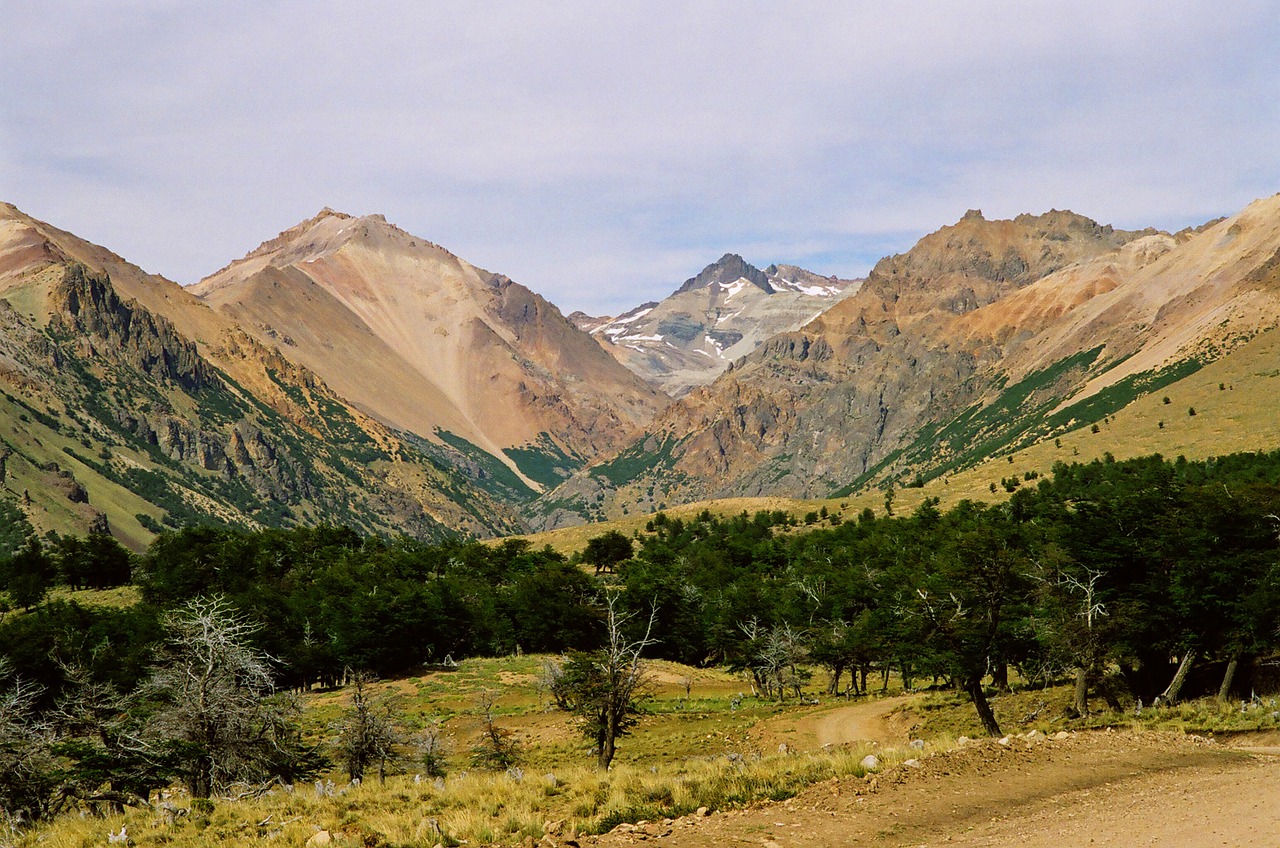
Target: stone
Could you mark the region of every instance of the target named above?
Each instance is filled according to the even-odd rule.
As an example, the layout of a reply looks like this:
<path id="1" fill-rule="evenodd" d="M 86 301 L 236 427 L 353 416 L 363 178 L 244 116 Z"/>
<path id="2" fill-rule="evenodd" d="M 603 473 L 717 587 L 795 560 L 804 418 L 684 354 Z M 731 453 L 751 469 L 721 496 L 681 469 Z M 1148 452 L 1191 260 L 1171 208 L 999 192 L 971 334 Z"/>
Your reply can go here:
<path id="1" fill-rule="evenodd" d="M 318 831 L 307 840 L 306 845 L 309 848 L 318 848 L 318 846 L 326 846 L 332 843 L 332 837 L 330 831 L 322 829 Z"/>
<path id="2" fill-rule="evenodd" d="M 917 769 L 922 767 L 922 764 L 919 759 L 913 758 L 907 760 L 903 762 L 903 766 L 910 768 Z"/>
<path id="3" fill-rule="evenodd" d="M 957 739 L 957 746 L 964 746 L 971 743 L 972 740 L 968 737 L 963 735 Z"/>
<path id="4" fill-rule="evenodd" d="M 1055 734 L 1054 738 L 1060 741 L 1069 738 L 1069 733 L 1065 731 L 1060 731 Z"/>
<path id="5" fill-rule="evenodd" d="M 711 814 L 709 808 L 705 806 L 700 806 L 702 807 L 697 808 L 695 815 L 698 817 L 707 817 Z"/>
<path id="6" fill-rule="evenodd" d="M 1041 737 L 1041 735 L 1038 731 L 1033 729 L 1027 733 L 1025 738 L 1028 740 L 1033 740 L 1037 739 Z"/>
<path id="7" fill-rule="evenodd" d="M 1011 737 L 1005 736 L 998 740 L 998 744 L 1002 746 L 1008 747 L 1011 743 Z"/>
<path id="8" fill-rule="evenodd" d="M 872 771 L 878 769 L 880 764 L 879 758 L 872 754 L 869 754 L 863 758 L 860 764 L 865 770 Z"/>
<path id="9" fill-rule="evenodd" d="M 925 745 L 924 740 L 920 739 L 914 739 L 909 744 L 911 748 L 918 750 L 922 750 Z"/>

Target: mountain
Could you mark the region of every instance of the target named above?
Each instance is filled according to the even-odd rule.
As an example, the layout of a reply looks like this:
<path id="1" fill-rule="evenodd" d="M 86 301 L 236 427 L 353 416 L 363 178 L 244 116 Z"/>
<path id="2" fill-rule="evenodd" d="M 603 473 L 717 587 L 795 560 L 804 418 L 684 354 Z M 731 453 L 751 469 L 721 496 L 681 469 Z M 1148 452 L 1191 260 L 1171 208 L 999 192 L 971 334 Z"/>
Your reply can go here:
<path id="1" fill-rule="evenodd" d="M 618 447 L 634 429 L 647 423 L 666 401 L 653 387 L 617 363 L 546 300 L 508 278 L 479 269 L 441 247 L 388 224 L 381 215 L 354 217 L 325 209 L 197 284 L 191 291 L 289 361 L 320 376 L 338 394 L 388 426 L 489 469 L 490 478 L 509 477 L 503 495 L 518 500 L 559 483 L 587 459 Z"/>
<path id="2" fill-rule="evenodd" d="M 1236 216 L 1177 234 L 1119 231 L 1066 211 L 991 222 L 976 211 L 922 239 L 909 252 L 879 261 L 860 289 L 800 329 L 771 338 L 708 386 L 695 389 L 665 411 L 625 449 L 585 470 L 543 500 L 543 523 L 550 526 L 712 497 L 766 494 L 820 496 L 938 476 L 1098 421 L 1137 398 L 1185 377 L 1280 324 L 1280 201 L 1280 196 L 1255 202 Z"/>
<path id="3" fill-rule="evenodd" d="M 79 533 L 105 529 L 137 548 L 162 529 L 194 522 L 236 523 L 259 527 L 335 521 L 370 531 L 437 537 L 460 531 L 485 535 L 519 527 L 514 511 L 440 456 L 420 449 L 348 403 L 308 369 L 290 362 L 173 282 L 145 272 L 103 248 L 0 203 L 0 497 L 16 500 L 37 529 Z"/>
<path id="4" fill-rule="evenodd" d="M 0 205 L 0 499 L 7 515 L 16 507 L 41 531 L 108 530 L 136 549 L 165 528 L 205 522 L 268 526 L 333 522 L 388 535 L 495 534 L 642 512 L 715 496 L 819 496 L 953 478 L 957 471 L 1029 453 L 1063 458 L 1093 433 L 1102 445 L 1122 409 L 1123 431 L 1159 450 L 1161 434 L 1197 432 L 1203 445 L 1213 408 L 1224 446 L 1250 444 L 1237 430 L 1277 403 L 1265 378 L 1280 340 L 1280 205 L 1280 195 L 1251 204 L 1236 215 L 1177 233 L 1121 231 L 1063 210 L 991 221 L 975 211 L 878 263 L 863 283 L 827 280 L 788 266 L 757 268 L 730 254 L 686 282 L 668 299 L 611 319 L 568 318 L 531 291 L 392 226 L 379 216 L 356 218 L 325 210 L 188 290 L 7 205 Z M 1168 396 L 1207 410 L 1187 421 L 1167 421 Z M 683 395 L 673 402 L 645 378 Z"/>
<path id="5" fill-rule="evenodd" d="M 593 318 L 577 312 L 569 317 L 582 329 L 592 334 L 619 362 L 673 396 L 682 396 L 694 387 L 711 382 L 736 359 L 751 352 L 766 339 L 781 332 L 795 330 L 858 289 L 859 282 L 822 277 L 792 265 L 773 265 L 761 271 L 734 254 L 727 254 L 682 285 L 664 301 L 647 303 L 614 318 Z"/>

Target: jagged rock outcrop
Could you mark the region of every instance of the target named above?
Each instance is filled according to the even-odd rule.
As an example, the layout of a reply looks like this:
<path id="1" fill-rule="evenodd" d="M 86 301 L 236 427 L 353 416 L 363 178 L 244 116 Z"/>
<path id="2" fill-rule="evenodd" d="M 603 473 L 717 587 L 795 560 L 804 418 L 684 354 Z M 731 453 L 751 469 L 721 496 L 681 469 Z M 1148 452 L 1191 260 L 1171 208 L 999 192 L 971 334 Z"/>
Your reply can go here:
<path id="1" fill-rule="evenodd" d="M 1273 279 L 1272 257 L 1280 241 L 1280 196 L 1254 204 L 1233 218 L 1180 234 L 1120 231 L 1066 211 L 991 222 L 973 209 L 955 224 L 923 238 L 911 251 L 879 261 L 859 291 L 798 330 L 770 338 L 714 383 L 694 390 L 659 416 L 644 436 L 623 451 L 626 463 L 604 460 L 547 496 L 549 523 L 565 521 L 568 512 L 595 518 L 658 503 L 755 494 L 825 496 L 852 485 L 963 466 L 1002 448 L 1079 423 L 1077 403 L 1099 416 L 1188 360 L 1206 361 L 1277 323 L 1280 297 L 1258 281 Z M 641 445 L 657 443 L 664 450 L 649 452 Z M 1101 402 L 1087 398 L 1110 391 Z"/>
<path id="2" fill-rule="evenodd" d="M 49 305 L 53 312 L 53 328 L 67 334 L 78 336 L 83 355 L 89 359 L 96 354 L 95 344 L 111 346 L 113 354 L 146 374 L 174 382 L 189 392 L 197 392 L 214 382 L 212 370 L 201 357 L 195 344 L 182 337 L 168 320 L 136 307 L 120 298 L 103 275 L 93 275 L 79 263 L 68 266 L 62 279 L 50 292 Z"/>
<path id="3" fill-rule="evenodd" d="M 735 254 L 727 254 L 684 283 L 665 301 L 647 303 L 612 319 L 593 318 L 578 312 L 571 318 L 623 364 L 677 398 L 698 385 L 707 384 L 776 333 L 795 330 L 858 289 L 859 281 L 822 277 L 792 265 L 773 265 L 762 271 Z"/>
<path id="4" fill-rule="evenodd" d="M 116 256 L 6 206 L 0 207 L 0 412 L 13 439 L 2 486 L 26 494 L 27 513 L 38 527 L 78 533 L 105 526 L 135 548 L 161 527 L 206 520 L 255 525 L 329 521 L 371 531 L 434 537 L 453 532 L 485 534 L 518 528 L 515 511 L 433 455 L 421 451 L 335 394 L 320 378 L 266 346 L 171 282 L 145 274 Z M 75 486 L 44 470 L 53 455 L 60 463 L 71 457 Z M 89 479 L 104 502 L 85 503 Z"/>

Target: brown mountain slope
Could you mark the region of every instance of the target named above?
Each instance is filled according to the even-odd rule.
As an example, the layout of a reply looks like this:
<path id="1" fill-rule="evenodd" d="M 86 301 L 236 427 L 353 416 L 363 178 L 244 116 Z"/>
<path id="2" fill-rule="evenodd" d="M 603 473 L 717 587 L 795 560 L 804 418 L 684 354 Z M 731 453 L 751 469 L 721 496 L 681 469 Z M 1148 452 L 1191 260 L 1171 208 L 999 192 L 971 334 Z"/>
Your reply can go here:
<path id="1" fill-rule="evenodd" d="M 64 267 L 77 263 L 96 273 L 109 275 L 112 289 L 122 298 L 133 302 L 153 315 L 163 316 L 183 337 L 195 343 L 201 355 L 229 374 L 236 382 L 288 418 L 299 422 L 308 416 L 268 373 L 277 357 L 247 334 L 238 324 L 214 311 L 183 287 L 161 276 L 149 274 L 107 249 L 23 213 L 12 204 L 0 203 L 0 296 L 25 305 L 28 318 L 42 324 L 52 315 L 46 302 L 34 295 L 24 297 L 23 289 L 42 290 L 39 285 L 31 286 L 32 277 L 51 266 Z"/>
<path id="2" fill-rule="evenodd" d="M 637 442 L 544 499 L 547 525 L 708 497 L 768 494 L 820 496 L 855 485 L 966 466 L 994 453 L 1107 414 L 1140 394 L 1178 378 L 1276 322 L 1280 309 L 1274 281 L 1280 237 L 1280 197 L 1257 202 L 1237 216 L 1176 237 L 1154 232 L 1124 233 L 1064 211 L 991 222 L 974 213 L 920 241 L 910 252 L 880 261 L 861 290 L 797 332 L 776 336 L 710 386 L 696 390 L 663 413 Z"/>
<path id="3" fill-rule="evenodd" d="M 391 226 L 380 216 L 353 217 L 325 210 L 199 283 L 193 291 L 218 310 L 235 318 L 265 343 L 278 346 L 284 356 L 315 371 L 357 406 L 395 427 L 434 440 L 444 430 L 503 460 L 533 485 L 553 482 L 579 459 L 618 446 L 635 427 L 647 423 L 664 401 L 656 390 L 618 364 L 544 299 L 506 278 L 478 269 L 440 247 Z"/>
<path id="4" fill-rule="evenodd" d="M 171 281 L 145 273 L 114 254 L 4 205 L 0 210 L 0 453 L 5 457 L 0 496 L 19 498 L 29 519 L 39 528 L 73 532 L 105 527 L 136 547 L 162 527 L 202 521 L 263 525 L 339 521 L 372 531 L 440 535 L 455 529 L 484 534 L 516 527 L 514 514 L 448 466 L 448 455 L 423 455 L 378 422 L 350 407 L 315 376 L 265 347 Z"/>

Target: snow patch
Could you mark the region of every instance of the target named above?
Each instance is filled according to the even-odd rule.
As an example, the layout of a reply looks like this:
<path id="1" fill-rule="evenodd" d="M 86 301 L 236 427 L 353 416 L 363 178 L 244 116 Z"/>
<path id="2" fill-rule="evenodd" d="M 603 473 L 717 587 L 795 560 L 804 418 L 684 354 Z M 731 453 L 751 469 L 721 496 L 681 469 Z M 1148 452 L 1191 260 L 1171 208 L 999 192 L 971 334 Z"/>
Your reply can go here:
<path id="1" fill-rule="evenodd" d="M 725 297 L 723 298 L 727 301 L 742 291 L 752 283 L 745 278 L 741 277 L 730 283 L 717 283 L 718 287 Z"/>
<path id="2" fill-rule="evenodd" d="M 812 297 L 829 298 L 840 294 L 840 288 L 835 286 L 811 285 L 806 285 L 787 278 L 778 277 L 770 281 L 775 288 L 792 291 Z"/>
<path id="3" fill-rule="evenodd" d="M 635 314 L 629 316 L 617 318 L 610 325 L 625 324 L 635 322 L 652 311 L 653 307 L 638 310 Z"/>

